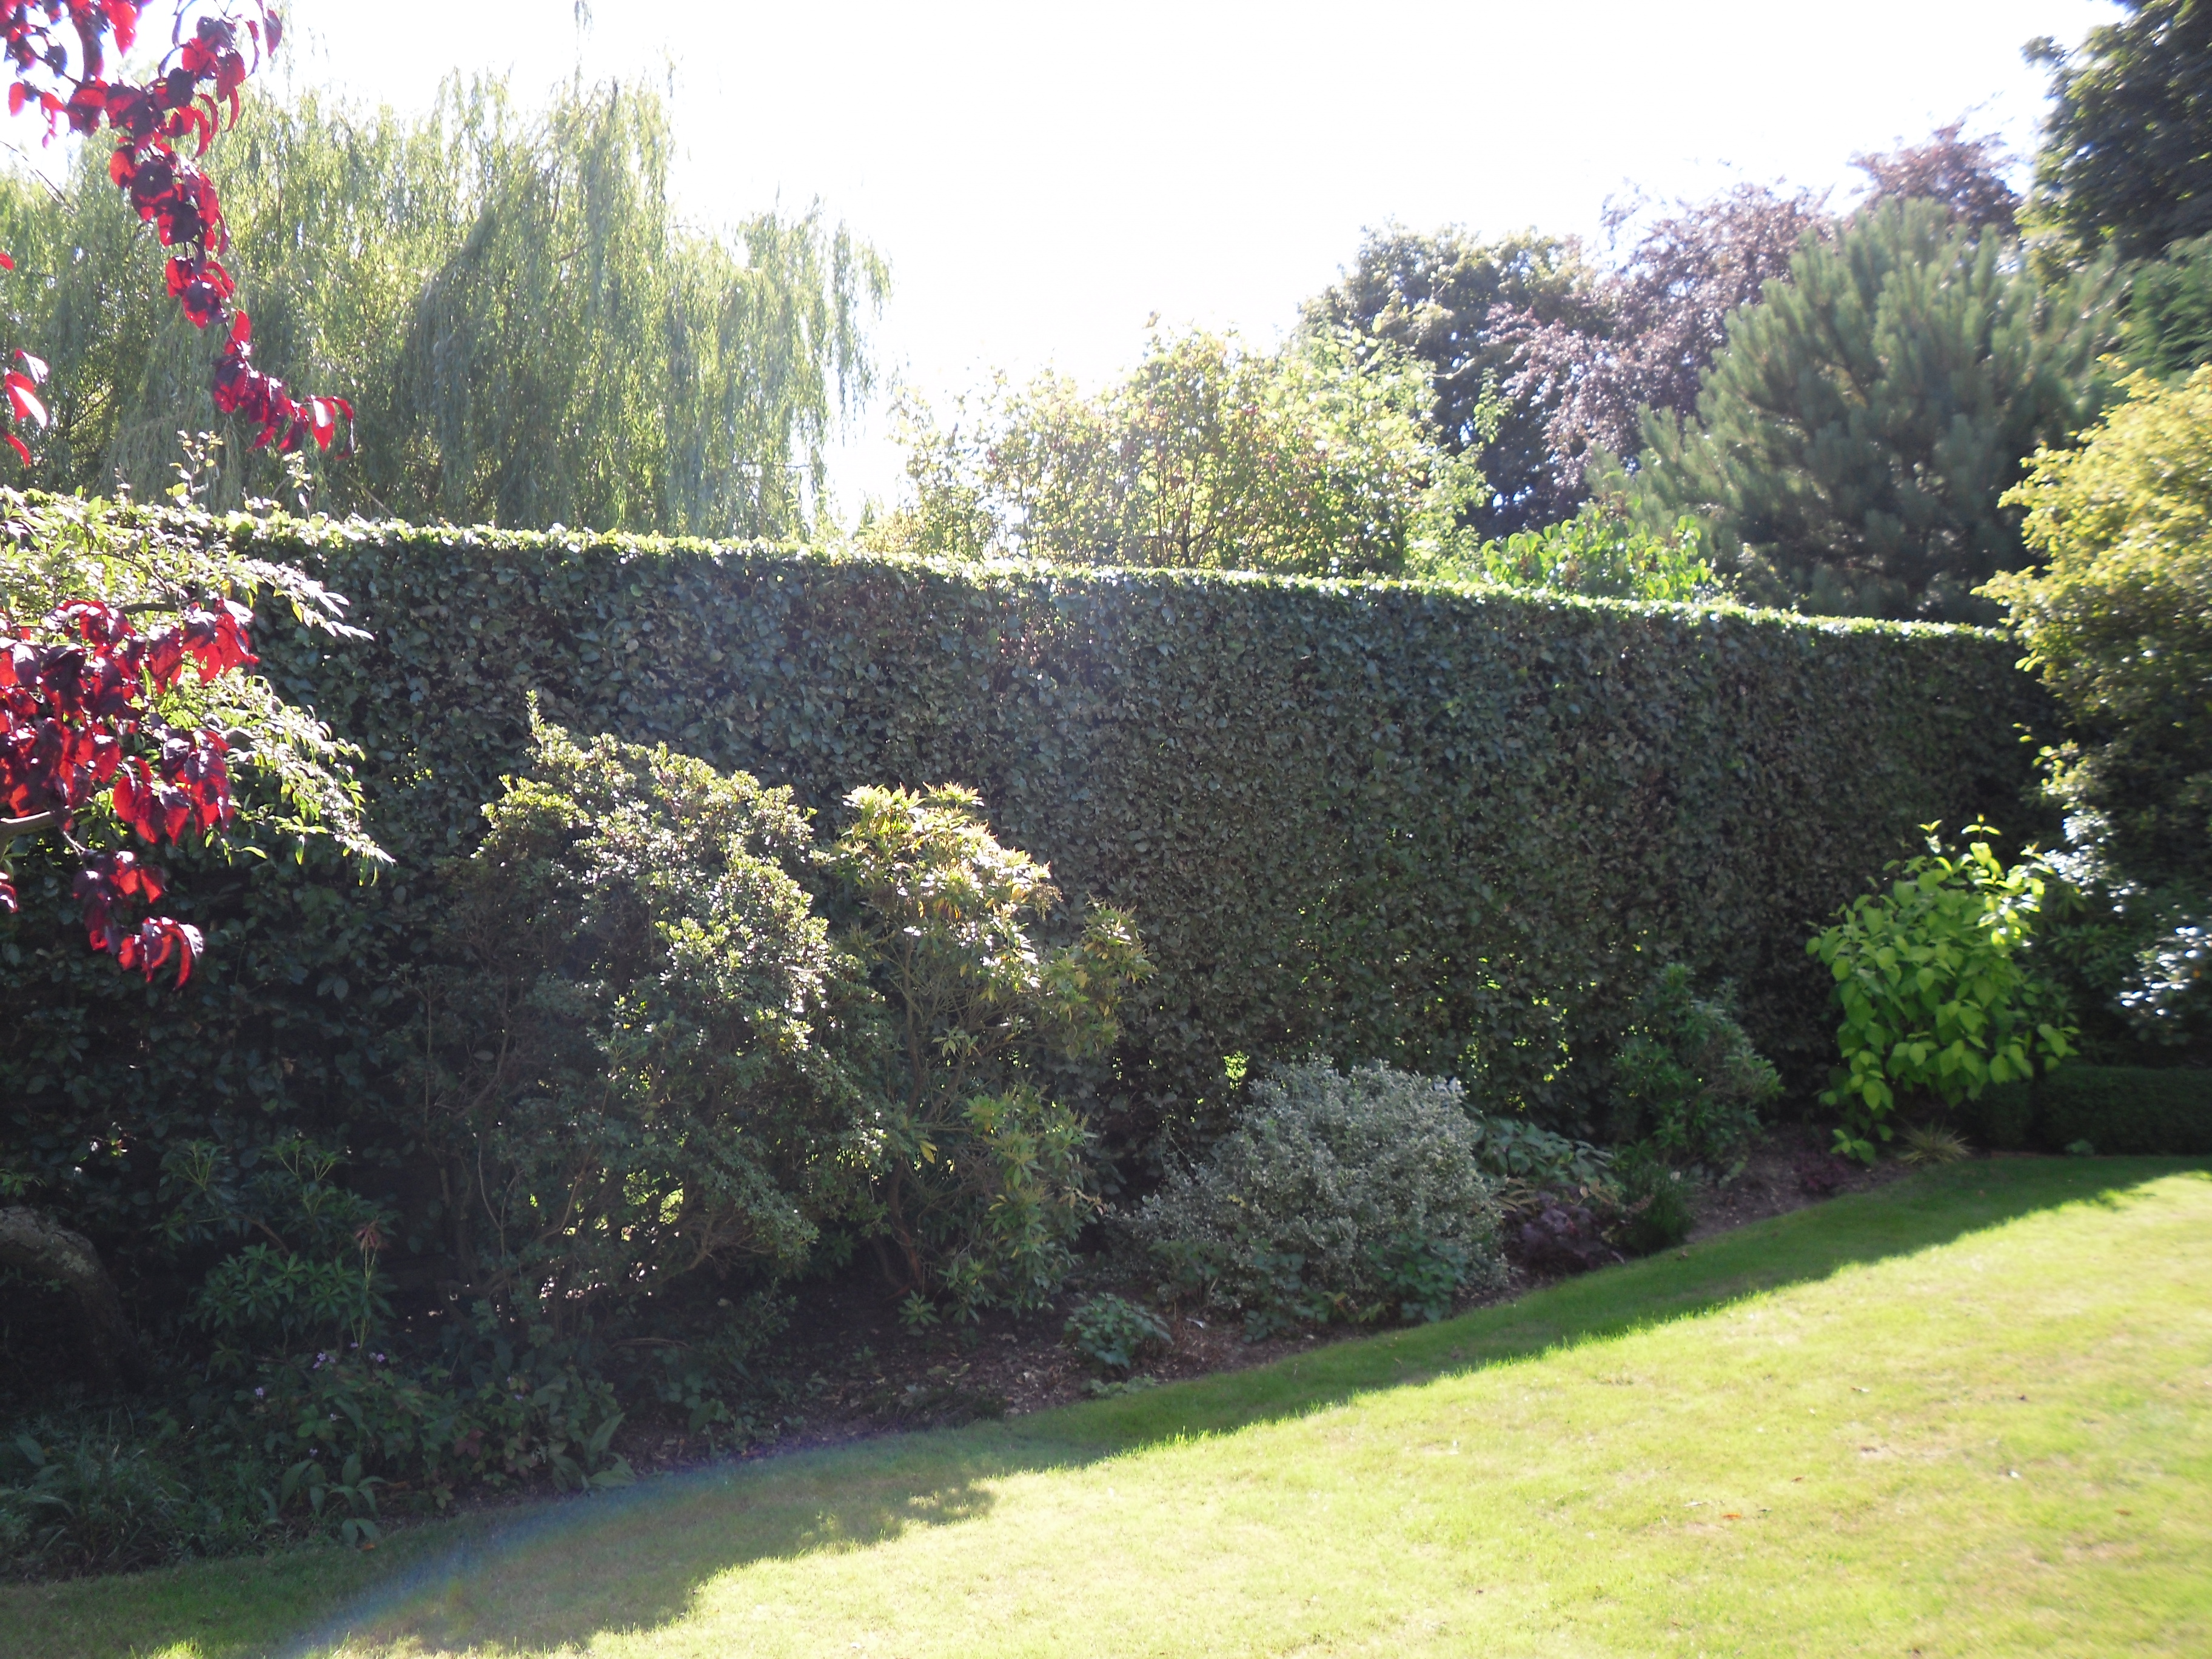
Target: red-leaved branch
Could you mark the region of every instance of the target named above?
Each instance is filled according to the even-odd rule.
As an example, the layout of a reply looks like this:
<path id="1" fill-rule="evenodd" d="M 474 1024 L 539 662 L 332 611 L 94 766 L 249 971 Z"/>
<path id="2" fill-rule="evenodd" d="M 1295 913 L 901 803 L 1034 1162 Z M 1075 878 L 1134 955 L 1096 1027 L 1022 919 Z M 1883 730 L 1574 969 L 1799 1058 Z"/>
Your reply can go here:
<path id="1" fill-rule="evenodd" d="M 150 700 L 174 688 L 189 664 L 203 684 L 257 661 L 247 647 L 251 611 L 231 599 L 182 608 L 175 624 L 151 635 L 139 635 L 123 610 L 80 599 L 51 612 L 39 629 L 19 627 L 0 642 L 0 855 L 15 836 L 57 830 L 79 858 L 74 888 L 94 949 L 112 952 L 120 968 L 142 971 L 148 979 L 173 959 L 179 987 L 187 981 L 204 946 L 198 929 L 166 916 L 126 917 L 136 907 L 157 904 L 164 890 L 163 875 L 129 850 L 96 852 L 76 838 L 76 816 L 105 796 L 122 825 L 155 846 L 226 827 L 234 817 L 226 737 L 216 727 L 179 726 L 163 718 Z M 0 863 L 0 911 L 15 912 L 19 897 L 4 865 Z"/>
<path id="2" fill-rule="evenodd" d="M 46 115 L 50 141 L 63 127 L 88 137 L 106 129 L 115 137 L 109 176 L 167 250 L 167 287 L 196 327 L 222 330 L 225 342 L 213 373 L 212 394 L 218 410 L 240 416 L 256 428 L 252 447 L 289 452 L 310 440 L 327 449 L 345 421 L 349 448 L 353 410 L 343 398 L 295 397 L 283 382 L 253 367 L 251 319 L 234 305 L 234 283 L 220 258 L 230 246 L 218 194 L 199 165 L 228 115 L 236 124 L 241 85 L 280 44 L 282 19 L 258 0 L 244 15 L 222 4 L 179 0 L 168 50 L 143 84 L 105 78 L 111 52 L 118 59 L 136 41 L 140 9 L 130 0 L 0 0 L 6 58 L 15 76 L 6 94 L 11 115 L 35 107 Z M 3 383 L 14 422 L 44 428 L 49 416 L 39 392 L 48 369 L 40 359 L 18 349 Z M 27 467 L 33 453 L 17 431 L 4 435 Z M 13 259 L 0 252 L 0 267 L 13 270 Z"/>

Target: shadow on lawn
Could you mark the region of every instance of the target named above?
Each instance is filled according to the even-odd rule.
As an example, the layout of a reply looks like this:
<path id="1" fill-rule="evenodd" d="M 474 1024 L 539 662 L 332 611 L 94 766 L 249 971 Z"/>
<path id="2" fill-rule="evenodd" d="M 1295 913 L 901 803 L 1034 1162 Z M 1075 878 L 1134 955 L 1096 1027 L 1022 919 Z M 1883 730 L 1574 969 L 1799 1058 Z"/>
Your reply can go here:
<path id="1" fill-rule="evenodd" d="M 705 1583 L 733 1567 L 826 1549 L 865 1548 L 915 1528 L 953 1523 L 989 1512 L 994 1481 L 1020 1473 L 1071 1467 L 1185 1437 L 1226 1432 L 1326 1409 L 1372 1392 L 1519 1359 L 1711 1310 L 1751 1294 L 1828 1277 L 1855 1266 L 1923 1250 L 2067 1202 L 2125 1204 L 2128 1188 L 2197 1164 L 2145 1159 L 2021 1159 L 1956 1165 L 1711 1238 L 1686 1251 L 1591 1274 L 1447 1322 L 1324 1347 L 1273 1364 L 987 1426 L 890 1437 L 839 1449 L 792 1454 L 651 1482 L 623 1492 L 544 1506 L 499 1525 L 477 1524 L 461 1544 L 370 1590 L 331 1621 L 278 1649 L 307 1655 L 354 1638 L 378 1646 L 456 1653 L 482 1644 L 522 1655 L 586 1644 L 600 1632 L 653 1630 L 684 1616 Z M 229 1632 L 232 1645 L 204 1625 L 167 1635 L 205 1644 L 200 1652 L 264 1652 L 270 1632 Z M 159 1652 L 165 1636 L 144 1629 L 138 1640 Z"/>

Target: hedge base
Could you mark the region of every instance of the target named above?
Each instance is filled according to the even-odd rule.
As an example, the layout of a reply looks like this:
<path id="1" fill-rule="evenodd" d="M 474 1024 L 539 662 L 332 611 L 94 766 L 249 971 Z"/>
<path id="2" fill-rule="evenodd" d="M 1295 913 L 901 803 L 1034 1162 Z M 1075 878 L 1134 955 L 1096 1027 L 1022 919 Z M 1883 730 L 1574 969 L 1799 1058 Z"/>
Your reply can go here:
<path id="1" fill-rule="evenodd" d="M 2060 1152 L 2083 1142 L 2099 1154 L 2183 1156 L 2212 1154 L 2212 1069 L 2066 1066 L 2031 1083 L 1991 1088 L 1972 1109 L 1969 1126 L 1987 1146 L 1998 1150 L 2033 1150 Z"/>

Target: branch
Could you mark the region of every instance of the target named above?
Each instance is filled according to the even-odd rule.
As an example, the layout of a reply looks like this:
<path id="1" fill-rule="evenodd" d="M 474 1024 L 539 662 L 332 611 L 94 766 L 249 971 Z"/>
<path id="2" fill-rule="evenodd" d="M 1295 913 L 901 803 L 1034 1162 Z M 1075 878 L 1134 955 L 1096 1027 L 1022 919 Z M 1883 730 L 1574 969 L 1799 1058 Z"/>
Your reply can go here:
<path id="1" fill-rule="evenodd" d="M 12 819 L 0 818 L 0 842 L 18 836 L 27 835 L 53 827 L 58 822 L 57 815 L 51 811 Z"/>

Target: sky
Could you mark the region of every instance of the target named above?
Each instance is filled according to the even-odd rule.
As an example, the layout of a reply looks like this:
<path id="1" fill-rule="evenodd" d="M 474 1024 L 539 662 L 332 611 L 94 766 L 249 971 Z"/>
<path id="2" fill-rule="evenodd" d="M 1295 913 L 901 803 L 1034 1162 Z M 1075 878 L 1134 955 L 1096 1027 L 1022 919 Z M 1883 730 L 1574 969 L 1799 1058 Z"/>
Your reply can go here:
<path id="1" fill-rule="evenodd" d="M 404 109 L 426 106 L 446 73 L 505 73 L 526 100 L 570 76 L 647 77 L 669 94 L 684 160 L 674 186 L 685 219 L 708 228 L 775 204 L 798 210 L 817 199 L 890 258 L 895 291 L 876 336 L 886 372 L 938 404 L 1001 368 L 1023 380 L 1049 364 L 1094 386 L 1135 360 L 1151 315 L 1273 341 L 1353 256 L 1364 228 L 1390 222 L 1498 234 L 1530 227 L 1595 238 L 1606 200 L 1637 190 L 1658 201 L 1703 196 L 1743 179 L 1851 191 L 1850 155 L 1897 147 L 1953 118 L 2032 149 L 2046 75 L 2021 61 L 2022 43 L 2044 33 L 2070 45 L 2118 9 L 2106 0 L 1865 0 L 1849 7 L 1739 0 L 1366 5 L 1087 3 L 598 3 L 581 14 L 573 0 L 293 0 L 289 76 Z M 897 490 L 900 468 L 880 396 L 832 466 L 842 510 Z"/>

